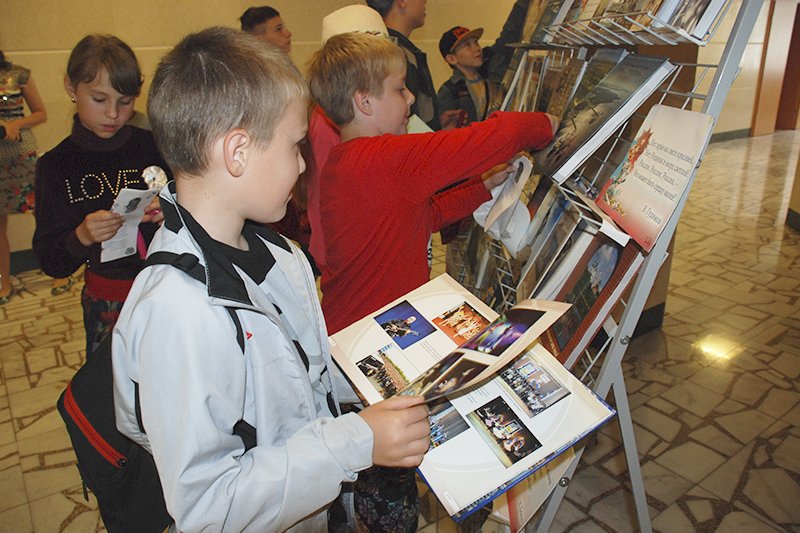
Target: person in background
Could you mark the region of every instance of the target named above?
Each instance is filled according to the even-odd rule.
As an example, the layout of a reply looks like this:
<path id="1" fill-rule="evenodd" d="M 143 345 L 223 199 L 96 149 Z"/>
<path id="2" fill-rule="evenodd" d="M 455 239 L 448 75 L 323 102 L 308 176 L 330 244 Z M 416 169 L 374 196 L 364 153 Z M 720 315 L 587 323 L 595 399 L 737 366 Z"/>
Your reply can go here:
<path id="1" fill-rule="evenodd" d="M 317 265 L 308 250 L 311 237 L 311 227 L 309 223 L 306 185 L 306 181 L 302 177 L 298 181 L 292 198 L 287 208 L 285 216 L 280 220 L 270 224 L 271 228 L 298 243 L 309 259 L 316 275 L 319 271 Z M 291 49 L 291 33 L 277 10 L 269 6 L 249 7 L 240 18 L 242 30 L 289 53 Z"/>
<path id="2" fill-rule="evenodd" d="M 111 239 L 123 224 L 123 215 L 109 212 L 121 188 L 148 189 L 142 174 L 148 166 L 158 166 L 168 171 L 150 132 L 127 124 L 134 114 L 135 101 L 140 92 L 143 80 L 137 59 L 132 49 L 117 37 L 106 35 L 89 35 L 81 40 L 71 52 L 64 81 L 66 91 L 77 107 L 71 134 L 57 146 L 39 158 L 36 168 L 36 227 L 33 238 L 33 250 L 44 272 L 55 278 L 68 277 L 86 263 L 85 280 L 82 298 L 88 357 L 112 329 L 136 275 L 143 268 L 146 249 L 162 218 L 157 199 L 145 208 L 145 217 L 139 226 L 138 247 L 132 255 L 107 262 L 101 262 L 102 242 Z"/>
<path id="3" fill-rule="evenodd" d="M 439 42 L 439 49 L 446 62 L 453 68 L 453 76 L 442 85 L 437 94 L 437 101 L 442 123 L 457 127 L 465 126 L 472 122 L 483 120 L 488 117 L 493 98 L 502 92 L 501 82 L 515 50 L 507 45 L 521 40 L 529 0 L 517 0 L 512 8 L 499 37 L 491 46 L 481 48 L 478 42 L 483 33 L 483 27 L 471 30 L 458 25 L 444 33 Z"/>
<path id="4" fill-rule="evenodd" d="M 12 290 L 10 278 L 10 246 L 8 238 L 8 214 L 29 212 L 34 209 L 34 181 L 37 156 L 37 147 L 31 128 L 46 121 L 48 115 L 30 70 L 7 61 L 4 54 L 0 50 L 0 203 L 0 275 L 0 305 L 4 305 L 10 300 Z M 23 101 L 27 105 L 31 112 L 28 116 L 24 115 Z"/>
<path id="5" fill-rule="evenodd" d="M 440 109 L 444 114 L 453 110 L 463 111 L 454 127 L 461 127 L 473 122 L 483 120 L 488 117 L 489 105 L 492 99 L 503 89 L 498 83 L 484 79 L 478 71 L 483 63 L 483 51 L 477 41 L 483 33 L 482 27 L 472 30 L 458 26 L 444 33 L 439 42 L 439 49 L 444 59 L 453 68 L 453 76 L 442 84 L 437 94 Z"/>
<path id="6" fill-rule="evenodd" d="M 292 34 L 280 16 L 277 10 L 269 6 L 249 7 L 240 18 L 241 30 L 250 33 L 262 40 L 278 47 L 282 49 L 288 53 L 291 52 L 291 38 Z"/>
<path id="7" fill-rule="evenodd" d="M 452 127 L 450 123 L 441 124 L 435 88 L 427 62 L 427 55 L 410 40 L 410 35 L 415 29 L 420 28 L 424 25 L 426 16 L 426 0 L 367 0 L 367 5 L 377 11 L 382 17 L 391 37 L 395 38 L 406 55 L 406 85 L 408 89 L 414 96 L 415 100 L 411 107 L 411 113 L 416 115 L 435 131 Z"/>

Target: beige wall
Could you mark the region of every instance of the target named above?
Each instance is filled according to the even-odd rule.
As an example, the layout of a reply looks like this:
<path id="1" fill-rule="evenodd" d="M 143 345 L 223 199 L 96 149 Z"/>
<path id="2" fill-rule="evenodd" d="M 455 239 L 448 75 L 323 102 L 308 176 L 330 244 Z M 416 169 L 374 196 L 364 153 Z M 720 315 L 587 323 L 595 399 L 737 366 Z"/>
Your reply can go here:
<path id="1" fill-rule="evenodd" d="M 112 33 L 134 47 L 146 77 L 143 96 L 160 56 L 186 34 L 211 25 L 238 27 L 238 18 L 247 7 L 263 4 L 248 1 L 224 2 L 206 0 L 142 1 L 116 0 L 2 0 L 5 6 L 0 23 L 0 47 L 11 60 L 31 69 L 48 110 L 48 122 L 34 129 L 41 153 L 50 149 L 68 135 L 74 109 L 63 88 L 62 82 L 70 49 L 87 33 Z M 428 2 L 426 25 L 412 33 L 412 41 L 428 53 L 428 61 L 437 88 L 451 73 L 438 51 L 438 40 L 442 33 L 454 25 L 486 28 L 482 43 L 489 44 L 497 38 L 514 0 L 432 0 Z M 351 0 L 269 0 L 269 4 L 279 11 L 293 34 L 293 59 L 302 67 L 310 55 L 318 48 L 322 16 L 338 8 L 355 2 Z M 743 70 L 736 82 L 716 132 L 749 128 L 760 58 L 763 47 L 764 21 L 760 21 L 742 62 Z M 33 228 L 31 215 L 13 215 L 10 220 L 11 251 L 29 249 Z M 727 33 L 724 28 L 715 37 L 715 42 L 701 51 L 701 62 L 715 62 L 722 50 Z M 733 21 L 736 4 L 724 23 L 729 28 Z M 145 110 L 145 97 L 137 101 L 136 109 Z"/>
<path id="2" fill-rule="evenodd" d="M 769 8 L 769 0 L 765 0 L 739 65 L 741 70 L 731 88 L 715 128 L 714 132 L 719 133 L 750 129 L 755 105 L 755 97 L 757 92 L 761 60 L 763 55 Z M 742 1 L 733 0 L 733 4 L 715 34 L 706 46 L 698 50 L 698 64 L 718 64 Z M 706 93 L 714 72 L 710 71 L 706 76 L 700 88 L 700 93 Z"/>
<path id="3" fill-rule="evenodd" d="M 751 136 L 756 136 L 770 134 L 775 132 L 784 78 L 794 26 L 794 20 L 797 7 L 797 0 L 770 0 L 764 3 L 772 6 L 772 12 L 767 25 L 761 71 L 761 80 L 755 104 L 755 110 L 751 130 Z"/>
<path id="4" fill-rule="evenodd" d="M 249 1 L 223 2 L 204 0 L 180 0 L 169 2 L 148 0 L 132 3 L 127 0 L 72 0 L 68 2 L 52 0 L 3 0 L 10 3 L 0 20 L 0 47 L 11 60 L 32 69 L 49 114 L 49 121 L 35 129 L 41 152 L 51 149 L 68 134 L 73 108 L 63 89 L 62 81 L 69 52 L 76 42 L 89 33 L 112 33 L 127 42 L 136 52 L 146 77 L 144 94 L 159 58 L 184 35 L 211 25 L 239 26 L 238 18 L 247 7 L 262 3 Z M 498 0 L 491 3 L 491 10 L 485 9 L 486 2 L 475 0 L 460 3 L 453 0 L 431 0 L 428 5 L 426 25 L 412 33 L 413 41 L 428 53 L 430 66 L 437 88 L 451 73 L 438 51 L 438 40 L 443 32 L 457 24 L 473 27 L 482 26 L 486 31 L 482 41 L 488 44 L 497 38 L 514 0 Z M 265 0 L 279 11 L 293 34 L 293 59 L 302 68 L 308 58 L 320 45 L 321 19 L 331 11 L 354 2 L 350 0 Z M 136 108 L 143 111 L 145 107 L 145 98 L 139 98 Z"/>

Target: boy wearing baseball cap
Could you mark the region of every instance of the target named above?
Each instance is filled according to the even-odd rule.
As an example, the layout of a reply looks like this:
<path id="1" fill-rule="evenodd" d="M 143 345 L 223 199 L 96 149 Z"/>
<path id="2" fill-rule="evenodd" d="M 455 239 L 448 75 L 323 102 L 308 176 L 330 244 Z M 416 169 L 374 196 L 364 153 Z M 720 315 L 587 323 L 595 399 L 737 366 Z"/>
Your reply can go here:
<path id="1" fill-rule="evenodd" d="M 454 127 L 460 127 L 475 121 L 485 120 L 489 113 L 489 105 L 495 95 L 503 90 L 498 83 L 484 79 L 480 71 L 484 63 L 483 50 L 477 41 L 483 35 L 483 28 L 469 29 L 462 26 L 456 26 L 443 34 L 439 42 L 439 49 L 446 62 L 453 68 L 453 75 L 442 85 L 437 94 L 438 106 L 443 116 L 460 113 L 461 118 Z"/>

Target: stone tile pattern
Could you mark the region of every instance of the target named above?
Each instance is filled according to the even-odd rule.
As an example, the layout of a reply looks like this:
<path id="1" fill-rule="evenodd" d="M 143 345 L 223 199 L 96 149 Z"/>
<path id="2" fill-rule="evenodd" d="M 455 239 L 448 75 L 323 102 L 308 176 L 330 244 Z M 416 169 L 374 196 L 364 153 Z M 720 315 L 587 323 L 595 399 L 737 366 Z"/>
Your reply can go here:
<path id="1" fill-rule="evenodd" d="M 85 359 L 85 339 L 80 302 L 82 284 L 80 272 L 71 291 L 55 297 L 50 295 L 52 280 L 39 271 L 22 273 L 12 279 L 15 295 L 7 305 L 0 307 L 0 533 L 63 532 L 93 533 L 105 530 L 93 496 L 86 500 L 68 435 L 56 408 L 56 401 L 70 379 Z"/>
<path id="2" fill-rule="evenodd" d="M 677 231 L 664 327 L 632 341 L 623 366 L 653 527 L 658 532 L 800 532 L 800 268 L 800 235 L 783 226 L 800 143 L 800 133 L 782 132 L 774 135 L 712 144 L 707 151 Z M 0 311 L 0 533 L 98 532 L 104 530 L 93 499 L 85 501 L 67 434 L 55 408 L 56 399 L 84 358 L 84 337 L 79 299 L 81 281 L 68 294 L 50 297 L 50 280 L 40 272 L 25 272 L 12 280 L 18 295 Z M 620 434 L 614 421 L 593 435 L 556 518 L 551 532 L 629 532 L 638 531 Z M 453 522 L 421 481 L 422 505 L 420 532 L 437 533 L 475 530 Z M 434 238 L 433 276 L 444 272 L 444 249 Z M 486 522 L 484 532 L 497 530 L 496 524 Z"/>

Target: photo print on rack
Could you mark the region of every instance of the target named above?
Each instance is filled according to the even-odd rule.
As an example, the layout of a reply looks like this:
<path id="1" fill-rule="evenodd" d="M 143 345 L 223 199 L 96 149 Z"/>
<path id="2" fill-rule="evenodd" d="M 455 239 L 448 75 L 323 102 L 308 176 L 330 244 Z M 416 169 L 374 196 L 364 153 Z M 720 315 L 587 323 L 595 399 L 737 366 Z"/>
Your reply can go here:
<path id="1" fill-rule="evenodd" d="M 559 346 L 562 350 L 572 337 L 584 318 L 597 300 L 619 264 L 621 252 L 620 246 L 608 239 L 596 250 L 589 260 L 573 288 L 566 294 L 564 301 L 573 305 L 552 327 Z"/>

